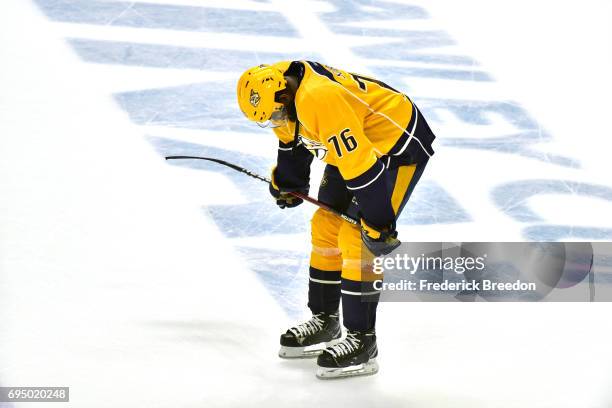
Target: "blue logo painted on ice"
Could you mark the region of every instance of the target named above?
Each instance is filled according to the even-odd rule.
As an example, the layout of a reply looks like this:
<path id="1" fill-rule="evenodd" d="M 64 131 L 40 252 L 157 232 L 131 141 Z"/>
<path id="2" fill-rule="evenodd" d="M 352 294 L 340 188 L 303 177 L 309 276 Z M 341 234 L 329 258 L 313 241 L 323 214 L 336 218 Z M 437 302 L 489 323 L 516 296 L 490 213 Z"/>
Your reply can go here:
<path id="1" fill-rule="evenodd" d="M 74 24 L 74 34 L 66 40 L 84 62 L 150 69 L 210 73 L 210 79 L 199 81 L 117 93 L 113 96 L 135 124 L 141 125 L 150 142 L 161 155 L 209 155 L 230 161 L 264 174 L 273 166 L 274 158 L 241 153 L 231 147 L 219 148 L 207 142 L 215 133 L 226 132 L 254 141 L 264 132 L 244 119 L 234 100 L 235 79 L 246 67 L 286 59 L 308 59 L 343 66 L 333 53 L 320 51 L 321 39 L 304 38 L 304 32 L 286 12 L 265 1 L 246 2 L 244 6 L 203 6 L 95 0 L 34 0 L 51 21 Z M 371 1 L 326 0 L 327 7 L 309 12 L 309 18 L 319 20 L 327 30 L 325 44 L 345 44 L 343 51 L 376 77 L 405 91 L 412 96 L 438 134 L 437 150 L 446 149 L 468 157 L 477 152 L 519 160 L 531 160 L 544 166 L 556 166 L 578 172 L 581 165 L 573 158 L 547 152 L 542 145 L 553 140 L 518 102 L 506 100 L 494 91 L 495 81 L 474 59 L 454 50 L 455 42 L 446 32 L 435 27 L 426 10 L 419 6 L 380 1 L 373 7 Z M 526 200 L 544 194 L 572 194 L 612 201 L 612 188 L 583 182 L 535 178 L 509 181 L 487 187 L 488 192 L 477 199 L 483 202 L 493 199 L 494 206 L 520 227 L 524 238 L 535 240 L 561 240 L 573 237 L 587 239 L 611 239 L 612 230 L 590 226 L 550 225 Z M 223 173 L 251 199 L 246 204 L 205 207 L 205 211 L 231 239 L 284 233 L 288 230 L 307 235 L 307 210 L 297 209 L 292 213 L 276 211 L 263 186 L 220 166 L 191 162 L 174 164 Z M 242 244 L 240 250 L 247 256 L 251 269 L 260 275 L 271 292 L 290 314 L 300 313 L 306 279 L 292 279 L 307 269 L 306 252 L 264 251 Z M 447 224 L 458 225 L 479 221 L 477 211 L 467 209 L 465 199 L 448 185 L 426 177 L 419 185 L 398 224 L 402 226 Z M 79 23 L 109 31 L 108 39 L 88 36 Z M 151 36 L 149 41 L 131 39 L 135 29 L 158 31 L 164 36 Z M 187 141 L 172 135 L 172 128 L 177 132 L 193 130 L 201 132 Z M 288 259 L 282 274 L 268 260 L 281 257 Z M 398 15 L 405 20 L 418 21 L 420 29 L 396 25 Z M 469 186 L 471 180 L 462 180 L 462 187 Z"/>

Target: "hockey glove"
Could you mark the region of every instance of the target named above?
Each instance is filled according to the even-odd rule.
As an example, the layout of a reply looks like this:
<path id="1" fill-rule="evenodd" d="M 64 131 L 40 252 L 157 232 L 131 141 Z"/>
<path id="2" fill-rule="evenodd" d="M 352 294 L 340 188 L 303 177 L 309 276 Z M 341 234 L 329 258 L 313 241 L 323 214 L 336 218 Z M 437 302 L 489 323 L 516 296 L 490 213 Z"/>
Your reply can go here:
<path id="1" fill-rule="evenodd" d="M 382 229 L 374 228 L 368 225 L 362 217 L 361 222 L 361 235 L 364 245 L 376 256 L 387 255 L 397 248 L 401 243 L 397 238 L 397 232 L 392 226 Z"/>
<path id="2" fill-rule="evenodd" d="M 269 185 L 269 190 L 271 195 L 276 199 L 276 203 L 281 209 L 288 208 L 292 208 L 297 206 L 303 203 L 303 199 L 293 196 L 290 192 L 299 192 L 303 194 L 307 195 L 309 190 L 309 186 L 298 188 L 284 188 L 277 186 L 274 175 L 276 169 L 273 169 L 271 177 L 271 182 Z"/>

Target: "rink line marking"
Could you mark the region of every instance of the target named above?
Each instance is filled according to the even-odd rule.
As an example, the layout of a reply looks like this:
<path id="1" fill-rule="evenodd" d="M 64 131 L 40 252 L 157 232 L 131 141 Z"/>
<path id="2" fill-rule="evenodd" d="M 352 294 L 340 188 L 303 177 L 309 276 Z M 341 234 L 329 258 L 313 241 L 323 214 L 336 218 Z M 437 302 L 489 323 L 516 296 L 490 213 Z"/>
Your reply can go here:
<path id="1" fill-rule="evenodd" d="M 132 2 L 128 4 L 126 8 L 117 15 L 110 20 L 105 23 L 106 26 L 112 26 L 113 23 L 125 15 L 125 13 L 131 10 L 133 10 L 133 8 L 136 4 L 136 2 Z"/>
<path id="2" fill-rule="evenodd" d="M 361 21 L 338 22 L 334 23 L 339 26 L 356 28 L 361 29 L 365 28 L 376 29 L 385 29 L 387 30 L 391 27 L 401 33 L 402 31 L 425 30 L 444 30 L 444 27 L 438 25 L 430 19 L 422 19 L 414 18 L 412 19 L 388 19 Z"/>
<path id="3" fill-rule="evenodd" d="M 150 67 L 130 65 L 121 65 L 103 64 L 95 62 L 84 62 L 89 65 L 92 73 L 99 78 L 99 83 L 104 83 L 112 94 L 130 92 L 146 91 L 152 89 L 156 89 L 169 87 L 186 86 L 195 83 L 200 83 L 224 81 L 232 81 L 241 74 L 238 72 L 215 72 L 185 68 L 172 68 Z"/>
<path id="4" fill-rule="evenodd" d="M 367 58 L 366 64 L 373 66 L 380 66 L 401 68 L 408 67 L 408 68 L 418 66 L 422 67 L 446 69 L 454 67 L 465 70 L 471 67 L 481 67 L 478 65 L 474 65 L 465 63 L 441 62 L 416 61 L 408 59 L 398 60 L 400 59 L 391 59 Z M 446 53 L 437 49 L 431 51 L 433 52 L 427 52 L 431 49 L 423 49 L 412 53 L 414 58 L 422 55 L 424 57 L 445 57 L 452 58 L 454 57 L 461 58 L 465 56 L 456 52 L 450 52 Z"/>
<path id="5" fill-rule="evenodd" d="M 213 8 L 252 11 L 264 11 L 279 12 L 278 8 L 268 3 L 264 3 L 255 1 L 243 0 L 145 0 L 135 3 L 144 3 L 164 5 L 170 5 L 168 4 L 179 6 L 189 6 Z M 334 6 L 324 1 L 310 1 L 309 4 L 310 9 L 317 12 L 332 12 L 335 10 Z M 114 1 L 126 1 L 124 0 L 111 0 Z"/>
<path id="6" fill-rule="evenodd" d="M 116 26 L 104 26 L 92 24 L 79 24 L 63 22 L 56 22 L 55 26 L 58 32 L 66 38 L 96 40 L 100 41 L 172 46 L 183 48 L 191 48 L 204 51 L 210 49 L 244 51 L 251 52 L 268 52 L 272 49 L 279 53 L 293 53 L 297 49 L 304 53 L 310 52 L 314 53 L 318 52 L 318 47 L 310 46 L 307 40 L 296 38 L 284 38 L 276 36 L 257 36 L 257 44 L 266 44 L 254 50 L 251 36 L 241 34 L 225 33 L 194 32 L 165 29 L 140 28 Z M 373 59 L 356 55 L 352 58 L 364 67 L 390 66 L 400 68 L 419 68 L 444 69 L 455 68 L 459 71 L 464 71 L 468 65 L 437 62 Z M 367 37 L 343 34 L 336 34 L 335 37 L 349 48 L 401 42 L 401 40 L 393 37 L 375 36 Z M 436 47 L 434 53 L 428 54 L 428 47 L 415 52 L 414 55 L 439 55 L 451 57 L 462 55 L 455 52 L 446 54 L 440 54 L 445 47 Z"/>
<path id="7" fill-rule="evenodd" d="M 269 11 L 276 12 L 276 10 L 268 4 L 254 1 L 242 0 L 172 0 L 172 5 L 186 6 L 205 7 L 224 9 L 258 11 Z M 146 0 L 142 3 L 151 3 L 165 5 L 170 4 L 169 0 Z"/>
<path id="8" fill-rule="evenodd" d="M 332 31 L 329 25 L 323 22 L 316 12 L 310 9 L 308 2 L 295 0 L 293 2 L 293 7 L 286 7 L 286 3 L 281 0 L 271 0 L 271 4 L 278 10 L 279 10 L 289 23 L 293 25 L 300 35 L 310 43 L 319 44 L 318 53 L 322 56 L 324 60 L 329 62 L 341 60 L 347 65 L 352 67 L 353 71 L 365 74 L 372 74 L 363 63 L 361 59 L 352 51 L 350 46 L 341 42 L 337 41 L 338 35 Z M 330 41 L 321 42 L 320 38 L 329 38 Z"/>
<path id="9" fill-rule="evenodd" d="M 253 47 L 253 37 L 242 34 L 186 31 L 133 27 L 96 25 L 92 24 L 78 24 L 66 22 L 55 22 L 57 31 L 66 38 L 90 39 L 110 42 L 114 41 L 158 45 L 167 45 L 185 48 L 214 49 L 225 50 L 253 51 L 255 50 L 271 52 L 271 46 L 275 52 L 295 52 L 296 47 L 301 50 L 310 48 L 304 40 L 297 38 L 288 38 L 269 36 L 257 36 L 258 44 L 265 44 L 258 48 Z"/>
<path id="10" fill-rule="evenodd" d="M 224 9 L 262 11 L 278 11 L 273 8 L 269 4 L 245 0 L 142 0 L 144 1 L 130 2 L 137 6 L 140 3 L 148 4 L 180 6 L 201 7 L 206 7 Z M 125 0 L 111 0 L 111 2 L 125 2 Z"/>
<path id="11" fill-rule="evenodd" d="M 103 41 L 132 42 L 141 44 L 166 45 L 184 48 L 209 49 L 270 52 L 278 53 L 282 52 L 295 53 L 296 48 L 303 52 L 318 52 L 318 45 L 301 38 L 286 38 L 275 36 L 256 35 L 257 41 L 253 43 L 253 36 L 232 33 L 183 31 L 158 28 L 160 29 L 88 24 L 78 24 L 67 22 L 56 22 L 55 27 L 59 34 L 67 38 L 89 39 Z M 335 36 L 341 41 L 351 47 L 370 46 L 389 43 L 393 41 L 400 42 L 394 37 L 367 37 L 343 34 Z M 440 67 L 447 67 L 446 63 Z"/>

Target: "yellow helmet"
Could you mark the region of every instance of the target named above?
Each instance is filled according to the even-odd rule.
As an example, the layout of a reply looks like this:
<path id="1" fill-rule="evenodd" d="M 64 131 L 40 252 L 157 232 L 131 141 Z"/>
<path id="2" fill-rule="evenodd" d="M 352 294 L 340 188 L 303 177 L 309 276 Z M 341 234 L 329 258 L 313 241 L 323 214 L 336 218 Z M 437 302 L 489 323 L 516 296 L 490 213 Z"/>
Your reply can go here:
<path id="1" fill-rule="evenodd" d="M 238 81 L 237 88 L 237 97 L 239 106 L 244 115 L 250 120 L 257 122 L 261 125 L 267 125 L 269 121 L 273 122 L 283 120 L 286 115 L 283 104 L 276 101 L 275 97 L 277 92 L 286 88 L 286 81 L 282 72 L 278 67 L 264 64 L 251 68 L 244 72 Z"/>

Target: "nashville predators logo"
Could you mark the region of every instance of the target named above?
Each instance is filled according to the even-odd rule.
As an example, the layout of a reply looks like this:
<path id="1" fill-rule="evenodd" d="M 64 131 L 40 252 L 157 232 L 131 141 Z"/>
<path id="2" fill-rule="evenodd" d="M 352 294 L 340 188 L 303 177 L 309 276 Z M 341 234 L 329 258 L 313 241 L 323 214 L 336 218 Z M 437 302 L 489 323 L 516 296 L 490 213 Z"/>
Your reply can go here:
<path id="1" fill-rule="evenodd" d="M 322 160 L 326 157 L 328 151 L 323 143 L 306 138 L 300 134 L 299 137 L 300 142 L 310 153 L 314 155 L 317 159 Z"/>
<path id="2" fill-rule="evenodd" d="M 250 97 L 249 101 L 250 103 L 253 107 L 257 107 L 259 105 L 260 101 L 260 96 L 256 91 L 252 89 L 250 93 Z"/>

